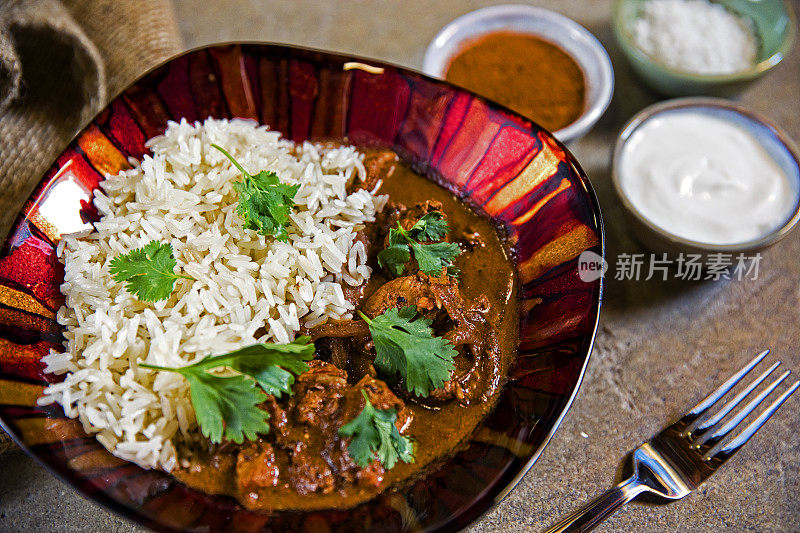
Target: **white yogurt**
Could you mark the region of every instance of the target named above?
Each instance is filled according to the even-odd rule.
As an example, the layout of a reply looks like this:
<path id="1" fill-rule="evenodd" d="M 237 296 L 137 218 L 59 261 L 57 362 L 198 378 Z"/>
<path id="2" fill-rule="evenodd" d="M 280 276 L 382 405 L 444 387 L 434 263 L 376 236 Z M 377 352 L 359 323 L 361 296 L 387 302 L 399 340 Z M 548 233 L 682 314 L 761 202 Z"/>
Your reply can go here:
<path id="1" fill-rule="evenodd" d="M 618 173 L 621 188 L 636 210 L 652 223 L 677 236 L 707 244 L 737 244 L 753 240 L 763 236 L 785 223 L 793 211 L 797 193 L 786 174 L 750 132 L 734 122 L 705 113 L 688 110 L 667 112 L 644 121 L 631 135 L 621 152 Z"/>

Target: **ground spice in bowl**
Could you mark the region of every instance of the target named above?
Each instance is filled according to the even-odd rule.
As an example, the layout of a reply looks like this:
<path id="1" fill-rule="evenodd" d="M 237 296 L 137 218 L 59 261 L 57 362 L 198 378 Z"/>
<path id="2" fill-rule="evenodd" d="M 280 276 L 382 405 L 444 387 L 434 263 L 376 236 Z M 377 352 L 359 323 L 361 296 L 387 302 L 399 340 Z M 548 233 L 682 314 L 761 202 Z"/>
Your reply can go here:
<path id="1" fill-rule="evenodd" d="M 486 34 L 467 43 L 454 56 L 446 70 L 445 79 L 462 86 L 510 108 L 530 118 L 548 130 L 555 131 L 564 127 L 577 120 L 584 110 L 586 89 L 584 75 L 580 67 L 572 57 L 556 45 L 530 34 L 503 31 Z"/>

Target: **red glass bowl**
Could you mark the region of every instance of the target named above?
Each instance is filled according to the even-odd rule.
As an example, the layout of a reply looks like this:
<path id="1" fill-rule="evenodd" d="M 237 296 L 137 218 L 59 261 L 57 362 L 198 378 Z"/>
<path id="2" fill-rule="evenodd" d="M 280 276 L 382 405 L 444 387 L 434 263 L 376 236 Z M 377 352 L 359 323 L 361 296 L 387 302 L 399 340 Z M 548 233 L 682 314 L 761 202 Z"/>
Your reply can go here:
<path id="1" fill-rule="evenodd" d="M 111 102 L 75 139 L 48 170 L 23 209 L 0 254 L 0 424 L 26 451 L 86 496 L 127 517 L 159 531 L 194 530 L 240 532 L 272 531 L 453 530 L 468 525 L 507 493 L 535 461 L 561 421 L 580 384 L 595 335 L 603 280 L 581 281 L 577 259 L 587 249 L 603 256 L 602 220 L 595 194 L 577 162 L 552 135 L 524 118 L 464 90 L 411 71 L 369 60 L 359 60 L 319 51 L 265 44 L 233 44 L 200 49 L 181 55 L 150 72 Z M 346 139 L 354 144 L 391 147 L 420 173 L 448 189 L 508 231 L 519 280 L 520 341 L 516 361 L 494 411 L 481 424 L 461 451 L 441 462 L 424 477 L 389 490 L 353 509 L 262 514 L 245 510 L 229 497 L 211 496 L 188 488 L 160 471 L 146 470 L 113 457 L 74 420 L 66 418 L 60 406 L 37 407 L 36 401 L 45 385 L 61 379 L 44 373 L 40 358 L 61 343 L 62 333 L 54 315 L 64 301 L 59 289 L 64 273 L 54 251 L 61 235 L 81 229 L 97 216 L 89 199 L 105 173 L 116 173 L 146 153 L 145 140 L 163 132 L 169 120 L 201 120 L 209 116 L 252 118 L 296 141 Z"/>

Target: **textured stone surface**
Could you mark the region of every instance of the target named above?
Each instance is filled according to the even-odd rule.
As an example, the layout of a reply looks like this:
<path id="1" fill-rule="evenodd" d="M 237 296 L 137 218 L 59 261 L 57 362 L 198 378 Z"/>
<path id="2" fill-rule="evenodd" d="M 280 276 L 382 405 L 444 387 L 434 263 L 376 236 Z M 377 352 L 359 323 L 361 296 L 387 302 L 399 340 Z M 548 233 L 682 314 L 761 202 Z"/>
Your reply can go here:
<path id="1" fill-rule="evenodd" d="M 764 347 L 771 347 L 790 369 L 800 370 L 800 232 L 796 232 L 764 253 L 758 280 L 706 282 L 608 281 L 597 340 L 584 384 L 562 426 L 537 463 L 510 495 L 471 527 L 472 532 L 541 530 L 612 484 L 618 475 L 625 454 L 697 401 L 727 375 Z M 218 41 L 247 39 L 293 43 L 379 58 L 418 68 L 429 40 L 449 20 L 489 2 L 451 0 L 426 3 L 420 0 L 336 2 L 306 2 L 257 0 L 242 2 L 224 1 L 202 3 L 178 0 L 176 9 L 185 42 L 190 47 Z M 631 503 L 603 525 L 603 531 L 721 531 L 797 531 L 800 527 L 800 440 L 797 429 L 800 412 L 800 399 L 794 397 L 738 455 L 696 492 L 684 500 L 667 505 Z M 607 47 L 615 67 L 617 86 L 613 104 L 594 131 L 571 147 L 597 189 L 605 219 L 609 260 L 613 267 L 617 254 L 643 252 L 628 234 L 610 184 L 609 161 L 614 140 L 624 122 L 642 107 L 661 99 L 639 85 L 614 42 L 609 23 L 611 1 L 556 0 L 535 3 L 565 13 L 589 28 Z M 20 453 L 0 458 L 0 531 L 143 531 L 86 501 Z M 778 69 L 746 90 L 738 100 L 780 124 L 794 140 L 800 140 L 800 51 L 798 45 Z M 791 2 L 797 13 L 800 0 Z"/>

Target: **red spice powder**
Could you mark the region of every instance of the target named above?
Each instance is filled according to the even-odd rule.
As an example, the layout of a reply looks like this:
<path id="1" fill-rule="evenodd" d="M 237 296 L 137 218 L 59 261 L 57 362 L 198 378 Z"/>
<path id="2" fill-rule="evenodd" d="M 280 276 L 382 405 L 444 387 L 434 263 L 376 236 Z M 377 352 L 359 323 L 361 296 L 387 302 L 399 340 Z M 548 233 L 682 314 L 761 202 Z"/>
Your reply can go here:
<path id="1" fill-rule="evenodd" d="M 446 71 L 446 79 L 506 106 L 528 117 L 550 131 L 560 129 L 575 121 L 583 113 L 585 96 L 585 79 L 580 67 L 573 58 L 557 46 L 533 35 L 510 32 L 498 32 L 488 34 L 466 44 L 452 59 Z"/>

